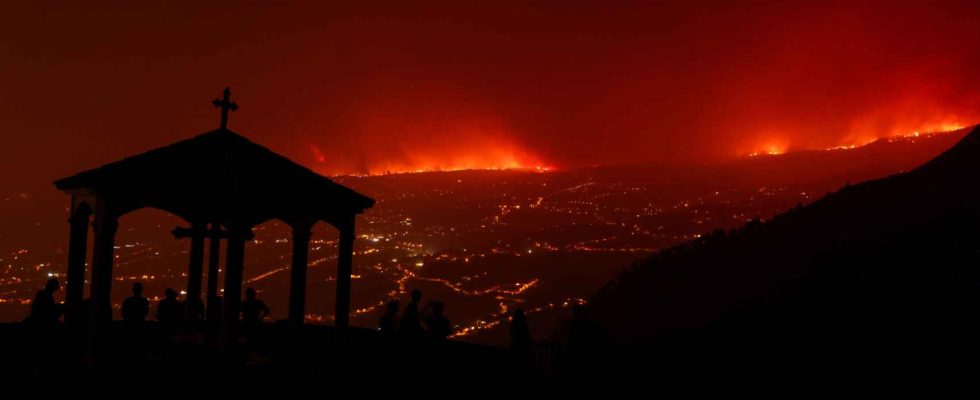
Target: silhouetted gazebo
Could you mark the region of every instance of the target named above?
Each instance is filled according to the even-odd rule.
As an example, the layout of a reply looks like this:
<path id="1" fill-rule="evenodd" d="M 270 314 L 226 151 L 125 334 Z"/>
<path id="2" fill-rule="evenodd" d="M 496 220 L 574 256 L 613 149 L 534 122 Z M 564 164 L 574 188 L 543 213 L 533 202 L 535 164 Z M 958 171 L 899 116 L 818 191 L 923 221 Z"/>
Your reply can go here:
<path id="1" fill-rule="evenodd" d="M 94 336 L 112 319 L 110 293 L 112 284 L 114 239 L 120 217 L 135 210 L 150 207 L 166 211 L 187 220 L 189 228 L 176 228 L 174 236 L 191 238 L 186 304 L 200 301 L 205 239 L 210 238 L 211 249 L 208 297 L 209 308 L 214 305 L 218 256 L 221 238 L 227 239 L 223 310 L 220 317 L 223 342 L 231 339 L 237 324 L 242 287 L 245 242 L 252 237 L 251 229 L 258 224 L 275 219 L 287 223 L 292 229 L 293 248 L 288 320 L 296 324 L 303 324 L 309 239 L 312 226 L 319 221 L 325 221 L 338 229 L 340 234 L 337 276 L 335 326 L 339 334 L 348 327 L 355 217 L 374 205 L 374 200 L 330 180 L 227 129 L 227 112 L 238 108 L 229 99 L 230 93 L 226 88 L 223 99 L 213 101 L 222 111 L 221 128 L 195 137 L 124 159 L 56 181 L 55 186 L 71 196 L 66 302 L 68 310 L 76 310 L 82 305 L 85 276 L 87 237 L 90 218 L 94 229 L 91 283 L 90 336 Z"/>

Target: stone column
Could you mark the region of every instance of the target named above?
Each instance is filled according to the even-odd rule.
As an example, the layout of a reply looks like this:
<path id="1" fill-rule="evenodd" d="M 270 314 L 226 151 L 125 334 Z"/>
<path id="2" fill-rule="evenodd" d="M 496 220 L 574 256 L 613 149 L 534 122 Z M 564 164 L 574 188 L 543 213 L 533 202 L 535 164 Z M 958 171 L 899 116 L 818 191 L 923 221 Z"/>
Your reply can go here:
<path id="1" fill-rule="evenodd" d="M 118 224 L 116 217 L 97 213 L 93 223 L 95 235 L 93 249 L 93 260 L 91 290 L 90 296 L 92 305 L 92 321 L 100 322 L 112 320 L 111 292 L 114 244 L 114 239 Z"/>
<path id="2" fill-rule="evenodd" d="M 211 229 L 208 233 L 210 244 L 207 295 L 207 319 L 211 322 L 216 322 L 220 320 L 221 311 L 218 306 L 218 284 L 221 241 L 222 239 L 220 226 L 217 224 L 212 224 Z"/>
<path id="3" fill-rule="evenodd" d="M 292 237 L 293 246 L 292 253 L 289 307 L 289 320 L 291 324 L 298 326 L 304 324 L 305 314 L 305 307 L 308 261 L 309 242 L 311 235 L 311 228 L 310 224 L 298 224 L 293 226 Z"/>
<path id="4" fill-rule="evenodd" d="M 90 298 L 91 302 L 88 336 L 86 347 L 86 363 L 91 368 L 96 368 L 101 362 L 101 356 L 106 351 L 108 332 L 112 318 L 112 310 L 111 295 L 114 239 L 118 224 L 117 217 L 109 210 L 104 201 L 99 200 L 96 206 L 95 217 L 93 224 L 94 230 L 93 260 Z"/>
<path id="5" fill-rule="evenodd" d="M 349 318 L 351 298 L 351 284 L 353 245 L 355 236 L 354 229 L 354 215 L 350 215 L 339 226 L 340 233 L 338 254 L 336 296 L 335 321 L 335 328 L 337 332 L 337 338 L 342 341 L 346 339 L 346 332 L 349 325 Z"/>
<path id="6" fill-rule="evenodd" d="M 70 225 L 70 236 L 68 250 L 68 259 L 65 303 L 66 307 L 65 319 L 67 324 L 74 325 L 85 318 L 78 313 L 85 312 L 90 310 L 81 310 L 84 295 L 85 267 L 87 252 L 87 242 L 89 227 L 89 218 L 92 210 L 86 205 L 75 206 L 69 221 Z"/>
<path id="7" fill-rule="evenodd" d="M 225 285 L 223 297 L 223 312 L 220 345 L 225 348 L 233 344 L 237 339 L 237 328 L 239 324 L 239 319 L 242 290 L 245 242 L 252 236 L 249 228 L 229 227 L 225 274 Z"/>
<path id="8" fill-rule="evenodd" d="M 185 301 L 186 317 L 189 319 L 198 319 L 202 310 L 201 304 L 201 291 L 204 256 L 204 245 L 206 230 L 206 225 L 202 223 L 192 223 L 190 231 L 191 244 L 190 247 L 190 257 L 188 271 L 188 280 Z"/>

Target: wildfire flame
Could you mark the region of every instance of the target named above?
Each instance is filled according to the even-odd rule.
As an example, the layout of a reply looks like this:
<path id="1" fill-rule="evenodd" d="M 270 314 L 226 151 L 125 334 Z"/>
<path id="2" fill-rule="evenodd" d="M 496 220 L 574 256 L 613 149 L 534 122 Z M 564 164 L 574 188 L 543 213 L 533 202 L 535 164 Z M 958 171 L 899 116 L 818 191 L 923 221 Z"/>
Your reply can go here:
<path id="1" fill-rule="evenodd" d="M 555 171 L 555 167 L 527 151 L 509 144 L 496 142 L 479 148 L 467 147 L 452 150 L 441 153 L 425 149 L 402 152 L 399 156 L 383 160 L 375 160 L 366 167 L 355 171 L 339 168 L 322 167 L 320 172 L 329 175 L 351 175 L 358 176 L 467 170 L 521 170 L 541 172 Z M 317 163 L 322 164 L 329 160 L 319 148 L 312 146 L 311 151 Z"/>
<path id="2" fill-rule="evenodd" d="M 789 142 L 777 138 L 769 140 L 762 145 L 760 149 L 747 154 L 748 156 L 753 157 L 765 155 L 766 156 L 773 156 L 786 153 L 789 147 Z"/>
<path id="3" fill-rule="evenodd" d="M 489 149 L 484 152 L 469 152 L 458 154 L 452 154 L 440 156 L 424 155 L 413 155 L 407 160 L 398 160 L 372 165 L 366 175 L 377 175 L 399 173 L 416 173 L 442 171 L 477 170 L 530 170 L 542 172 L 552 171 L 554 168 L 534 158 L 505 149 Z"/>
<path id="4" fill-rule="evenodd" d="M 919 128 L 908 130 L 900 130 L 903 128 L 894 128 L 888 135 L 874 135 L 866 133 L 853 134 L 849 136 L 859 139 L 843 144 L 824 148 L 819 150 L 848 150 L 865 146 L 881 139 L 895 140 L 900 139 L 909 139 L 918 137 L 952 132 L 962 129 L 970 125 L 954 122 L 944 121 L 939 123 L 921 125 Z M 771 156 L 783 154 L 787 152 L 789 148 L 788 144 L 777 139 L 770 139 L 759 146 L 753 151 L 745 154 L 750 157 L 761 156 Z"/>

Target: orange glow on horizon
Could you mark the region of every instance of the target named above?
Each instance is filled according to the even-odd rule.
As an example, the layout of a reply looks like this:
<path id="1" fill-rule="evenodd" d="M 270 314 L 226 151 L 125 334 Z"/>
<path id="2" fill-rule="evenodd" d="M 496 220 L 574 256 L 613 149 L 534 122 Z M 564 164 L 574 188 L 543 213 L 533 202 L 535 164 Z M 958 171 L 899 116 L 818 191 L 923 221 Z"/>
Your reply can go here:
<path id="1" fill-rule="evenodd" d="M 428 164 L 413 166 L 394 166 L 390 168 L 378 169 L 373 169 L 368 173 L 335 173 L 326 175 L 340 176 L 342 175 L 351 176 L 370 176 L 419 173 L 460 171 L 471 170 L 506 171 L 525 171 L 542 173 L 556 171 L 555 167 L 544 165 L 528 165 L 512 162 L 508 162 L 500 164 L 482 164 L 464 161 L 458 164 L 454 163 L 432 162 Z"/>
<path id="2" fill-rule="evenodd" d="M 787 152 L 789 148 L 789 143 L 781 139 L 774 139 L 768 141 L 760 147 L 761 148 L 747 154 L 749 157 L 764 156 L 773 156 L 783 154 Z"/>
<path id="3" fill-rule="evenodd" d="M 940 123 L 922 124 L 919 128 L 913 129 L 893 128 L 888 135 L 854 134 L 849 136 L 860 139 L 851 140 L 843 144 L 817 149 L 795 148 L 791 150 L 849 150 L 862 147 L 883 139 L 888 140 L 909 139 L 924 136 L 947 133 L 963 129 L 973 125 L 956 122 L 945 121 Z M 778 139 L 773 139 L 763 143 L 754 150 L 743 155 L 751 157 L 762 156 L 773 156 L 783 154 L 790 150 L 789 146 L 781 143 Z"/>
<path id="4" fill-rule="evenodd" d="M 884 139 L 890 141 L 900 139 L 908 139 L 952 132 L 963 129 L 972 125 L 950 122 L 945 122 L 938 124 L 926 125 L 922 128 L 909 131 L 898 131 L 883 137 L 874 137 L 862 141 L 858 143 L 854 143 L 826 148 L 825 150 L 848 150 L 857 148 L 868 145 L 876 141 Z"/>
<path id="5" fill-rule="evenodd" d="M 366 171 L 355 171 L 321 167 L 318 172 L 328 175 L 367 176 L 394 174 L 472 170 L 515 170 L 539 172 L 551 172 L 557 169 L 554 166 L 527 152 L 514 146 L 501 143 L 492 143 L 489 148 L 466 148 L 455 150 L 450 150 L 451 154 L 439 154 L 435 151 L 410 152 L 395 160 L 387 160 L 375 163 L 366 168 Z M 322 164 L 327 160 L 321 151 L 313 145 L 311 150 L 317 162 Z"/>

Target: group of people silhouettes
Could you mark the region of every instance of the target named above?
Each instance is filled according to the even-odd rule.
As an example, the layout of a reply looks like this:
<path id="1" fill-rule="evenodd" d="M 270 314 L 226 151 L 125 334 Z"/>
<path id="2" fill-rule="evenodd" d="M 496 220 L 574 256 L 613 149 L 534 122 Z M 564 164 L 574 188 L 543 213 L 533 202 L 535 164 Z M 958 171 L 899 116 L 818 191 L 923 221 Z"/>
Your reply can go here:
<path id="1" fill-rule="evenodd" d="M 398 334 L 409 339 L 415 339 L 428 338 L 438 340 L 444 340 L 452 334 L 452 329 L 449 319 L 444 315 L 445 307 L 444 303 L 437 301 L 429 302 L 420 313 L 419 306 L 422 295 L 420 290 L 416 289 L 411 292 L 411 302 L 406 305 L 399 319 L 398 314 L 400 303 L 397 299 L 389 301 L 386 305 L 386 311 L 379 321 L 379 329 L 383 334 L 390 335 Z"/>
<path id="2" fill-rule="evenodd" d="M 164 293 L 164 298 L 157 303 L 156 320 L 164 324 L 176 324 L 188 320 L 198 320 L 203 318 L 203 310 L 192 303 L 193 299 L 182 302 L 177 299 L 177 292 L 171 288 L 167 288 Z M 264 302 L 257 299 L 257 291 L 250 287 L 245 290 L 246 299 L 240 304 L 240 311 L 243 324 L 253 326 L 258 324 L 270 314 L 270 310 Z M 149 311 L 149 300 L 142 296 L 143 286 L 139 281 L 133 284 L 133 295 L 125 300 L 122 305 L 122 317 L 124 321 L 145 321 Z"/>
<path id="3" fill-rule="evenodd" d="M 401 311 L 399 299 L 391 300 L 386 305 L 385 313 L 380 317 L 378 330 L 387 337 L 419 341 L 442 342 L 452 335 L 453 329 L 449 319 L 444 314 L 446 305 L 439 301 L 432 301 L 420 309 L 422 292 L 416 289 L 411 292 L 410 302 Z M 569 367 L 579 369 L 595 364 L 609 349 L 610 342 L 596 323 L 586 316 L 585 308 L 579 303 L 572 306 L 573 318 L 568 326 L 568 340 L 564 356 Z M 55 301 L 55 293 L 61 289 L 58 279 L 49 279 L 42 290 L 38 291 L 31 305 L 30 316 L 24 321 L 36 327 L 48 327 L 58 325 L 60 319 L 66 312 L 65 306 Z M 522 309 L 516 309 L 510 317 L 508 329 L 510 340 L 510 349 L 518 366 L 535 369 L 536 347 L 532 339 L 526 314 Z M 186 321 L 203 319 L 203 307 L 189 306 L 187 301 L 181 302 L 176 291 L 168 287 L 164 292 L 164 296 L 156 305 L 155 319 L 164 327 L 176 327 Z M 255 328 L 270 314 L 270 308 L 258 298 L 255 288 L 246 288 L 245 297 L 240 306 L 240 316 L 246 335 L 256 332 Z M 135 282 L 132 287 L 132 295 L 125 299 L 121 306 L 122 320 L 131 323 L 146 321 L 151 309 L 150 300 L 143 296 L 144 289 L 142 282 Z M 189 313 L 188 307 L 194 307 Z"/>
<path id="4" fill-rule="evenodd" d="M 200 315 L 185 315 L 186 304 L 177 299 L 177 292 L 171 288 L 167 288 L 164 293 L 164 298 L 158 302 L 155 317 L 156 320 L 164 324 L 176 324 L 182 322 L 187 318 L 194 319 L 199 319 Z M 150 310 L 150 303 L 148 299 L 143 296 L 143 285 L 139 282 L 135 282 L 132 287 L 132 296 L 126 298 L 122 304 L 121 313 L 123 320 L 129 322 L 142 322 L 146 320 Z"/>
<path id="5" fill-rule="evenodd" d="M 184 302 L 179 301 L 177 291 L 168 287 L 164 292 L 164 298 L 158 301 L 155 319 L 161 323 L 171 325 L 177 324 L 186 320 L 198 320 L 202 318 L 201 308 L 191 303 L 190 299 Z M 146 320 L 150 310 L 150 301 L 143 296 L 143 284 L 137 281 L 132 287 L 132 295 L 123 301 L 121 310 L 122 320 L 130 322 L 141 322 Z"/>
<path id="6" fill-rule="evenodd" d="M 174 325 L 191 320 L 199 320 L 204 317 L 203 308 L 199 300 L 189 299 L 183 302 L 178 299 L 178 294 L 173 288 L 167 288 L 164 292 L 164 296 L 157 304 L 155 319 L 162 324 Z M 60 290 L 60 284 L 56 277 L 48 280 L 44 288 L 37 292 L 31 306 L 31 311 L 25 322 L 40 326 L 58 324 L 61 317 L 66 311 L 64 305 L 55 301 L 54 294 Z M 135 282 L 132 287 L 132 295 L 124 300 L 121 307 L 121 316 L 123 321 L 132 322 L 145 322 L 150 312 L 150 300 L 143 296 L 144 289 L 142 282 Z M 247 288 L 245 292 L 246 298 L 241 304 L 241 315 L 243 324 L 253 326 L 258 324 L 269 315 L 270 310 L 264 302 L 257 299 L 255 288 Z"/>

